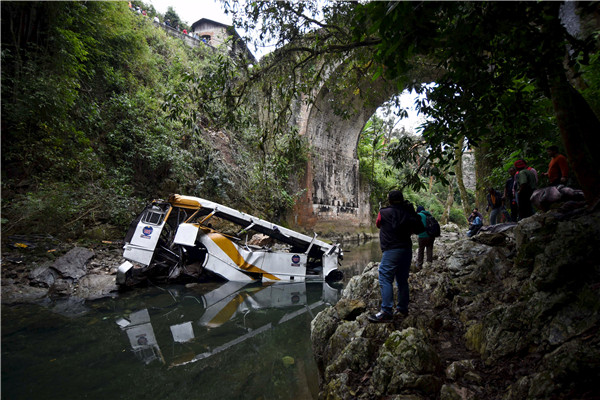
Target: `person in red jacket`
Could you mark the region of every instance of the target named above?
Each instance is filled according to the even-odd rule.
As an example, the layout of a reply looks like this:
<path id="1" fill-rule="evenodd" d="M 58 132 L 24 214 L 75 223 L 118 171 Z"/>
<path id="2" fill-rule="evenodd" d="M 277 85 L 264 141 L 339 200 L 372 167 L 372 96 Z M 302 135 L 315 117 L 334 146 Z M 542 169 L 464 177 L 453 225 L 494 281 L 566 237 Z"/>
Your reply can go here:
<path id="1" fill-rule="evenodd" d="M 542 174 L 548 177 L 550 185 L 554 186 L 567 183 L 569 168 L 567 158 L 563 155 L 558 152 L 558 146 L 549 146 L 547 149 L 547 153 L 551 160 L 549 164 L 548 172 Z"/>

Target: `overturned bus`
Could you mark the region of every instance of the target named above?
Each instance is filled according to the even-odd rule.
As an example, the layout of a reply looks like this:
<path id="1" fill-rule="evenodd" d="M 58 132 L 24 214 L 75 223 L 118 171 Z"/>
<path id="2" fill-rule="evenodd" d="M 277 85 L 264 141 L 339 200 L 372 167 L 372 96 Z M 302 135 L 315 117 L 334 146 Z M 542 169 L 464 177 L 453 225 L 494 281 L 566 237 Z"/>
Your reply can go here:
<path id="1" fill-rule="evenodd" d="M 340 280 L 343 274 L 338 269 L 338 263 L 343 257 L 343 252 L 339 244 L 329 244 L 310 236 L 305 235 L 233 209 L 201 198 L 172 194 L 167 201 L 155 200 L 133 221 L 126 236 L 123 256 L 127 261 L 120 265 L 117 272 L 117 284 L 121 286 L 133 286 L 147 280 L 154 281 L 197 280 L 214 277 L 240 282 L 263 281 L 301 281 L 312 279 Z M 252 245 L 247 241 L 252 232 L 266 235 L 276 244 L 272 247 Z M 223 230 L 231 231 L 224 234 Z"/>

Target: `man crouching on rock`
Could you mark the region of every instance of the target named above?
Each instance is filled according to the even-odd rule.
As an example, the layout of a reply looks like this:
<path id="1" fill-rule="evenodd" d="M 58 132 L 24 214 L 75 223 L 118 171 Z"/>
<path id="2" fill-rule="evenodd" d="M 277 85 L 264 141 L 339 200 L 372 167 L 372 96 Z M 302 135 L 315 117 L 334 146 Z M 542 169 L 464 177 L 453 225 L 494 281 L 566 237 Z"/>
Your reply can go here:
<path id="1" fill-rule="evenodd" d="M 394 279 L 398 286 L 398 303 L 395 312 L 403 317 L 408 315 L 409 294 L 408 279 L 412 255 L 412 247 L 411 234 L 422 233 L 425 229 L 412 204 L 404 200 L 402 192 L 394 189 L 388 195 L 389 207 L 380 209 L 375 225 L 380 229 L 380 244 L 382 252 L 382 257 L 379 267 L 379 281 L 382 299 L 381 310 L 377 313 L 368 317 L 370 322 L 387 322 L 392 321 L 394 300 L 393 285 Z"/>

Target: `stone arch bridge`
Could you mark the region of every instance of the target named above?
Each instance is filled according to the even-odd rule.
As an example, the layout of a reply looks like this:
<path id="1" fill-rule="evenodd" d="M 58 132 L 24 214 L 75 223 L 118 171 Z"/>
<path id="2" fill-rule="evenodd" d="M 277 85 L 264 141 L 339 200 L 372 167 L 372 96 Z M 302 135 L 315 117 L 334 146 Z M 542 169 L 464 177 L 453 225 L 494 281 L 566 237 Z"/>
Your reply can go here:
<path id="1" fill-rule="evenodd" d="M 293 212 L 293 225 L 321 232 L 352 232 L 372 226 L 370 211 L 368 186 L 360 180 L 357 147 L 361 130 L 376 109 L 398 92 L 397 83 L 379 79 L 372 81 L 370 77 L 366 77 L 358 88 L 354 87 L 342 91 L 331 90 L 326 82 L 313 92 L 312 101 L 304 102 L 295 115 L 300 134 L 306 136 L 311 146 L 312 153 L 300 185 L 300 189 L 305 189 Z M 335 110 L 341 103 L 346 110 L 353 110 L 342 115 Z"/>

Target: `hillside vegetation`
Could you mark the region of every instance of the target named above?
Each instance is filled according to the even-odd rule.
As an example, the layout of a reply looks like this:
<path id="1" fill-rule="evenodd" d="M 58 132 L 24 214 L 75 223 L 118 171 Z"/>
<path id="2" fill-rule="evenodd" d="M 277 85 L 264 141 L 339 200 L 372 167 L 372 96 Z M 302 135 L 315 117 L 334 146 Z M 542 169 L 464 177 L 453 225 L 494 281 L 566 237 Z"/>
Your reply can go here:
<path id="1" fill-rule="evenodd" d="M 295 164 L 306 150 L 301 142 L 284 140 L 277 148 L 267 154 L 259 150 L 260 136 L 247 105 L 234 106 L 223 101 L 224 94 L 243 69 L 222 50 L 203 46 L 192 49 L 153 24 L 149 18 L 130 12 L 126 2 L 2 2 L 2 230 L 4 234 L 40 232 L 71 238 L 89 235 L 93 237 L 121 237 L 133 216 L 140 211 L 146 201 L 176 192 L 210 198 L 277 219 L 294 200 L 286 191 L 286 183 L 291 170 L 302 170 Z M 191 90 L 202 98 L 201 104 L 191 104 L 180 95 Z M 182 115 L 197 115 L 196 123 L 184 125 Z M 296 160 L 288 158 L 286 153 L 293 153 Z"/>
<path id="2" fill-rule="evenodd" d="M 132 218 L 147 201 L 176 192 L 208 198 L 283 224 L 304 189 L 298 184 L 311 155 L 310 144 L 298 134 L 293 112 L 323 78 L 332 63 L 344 62 L 344 74 L 327 81 L 327 88 L 363 96 L 358 84 L 362 80 L 384 78 L 399 90 L 413 89 L 429 98 L 416 104 L 421 112 L 430 117 L 418 136 L 394 131 L 392 121 L 404 113 L 402 104 L 387 121 L 375 116 L 365 126 L 357 147 L 362 185 L 370 190 L 373 215 L 389 189 L 401 187 L 412 202 L 424 205 L 443 221 L 464 222 L 471 206 L 485 207 L 486 187 L 503 188 L 509 166 L 518 158 L 526 158 L 539 172 L 547 169 L 546 146 L 557 143 L 572 165 L 571 183 L 582 188 L 591 207 L 598 202 L 600 172 L 596 156 L 600 82 L 597 5 L 585 3 L 576 6 L 581 19 L 579 35 L 571 34 L 562 24 L 560 3 L 515 3 L 508 7 L 487 3 L 427 3 L 423 8 L 412 2 L 324 3 L 309 1 L 296 4 L 280 2 L 223 3 L 235 16 L 236 28 L 262 27 L 255 37 L 274 39 L 276 49 L 251 68 L 246 61 L 207 46 L 191 48 L 152 23 L 151 19 L 130 11 L 127 2 L 2 2 L 2 231 L 5 235 L 43 232 L 69 239 L 85 238 L 98 239 L 122 237 Z M 462 181 L 462 152 L 473 149 L 478 190 L 467 192 Z"/>

